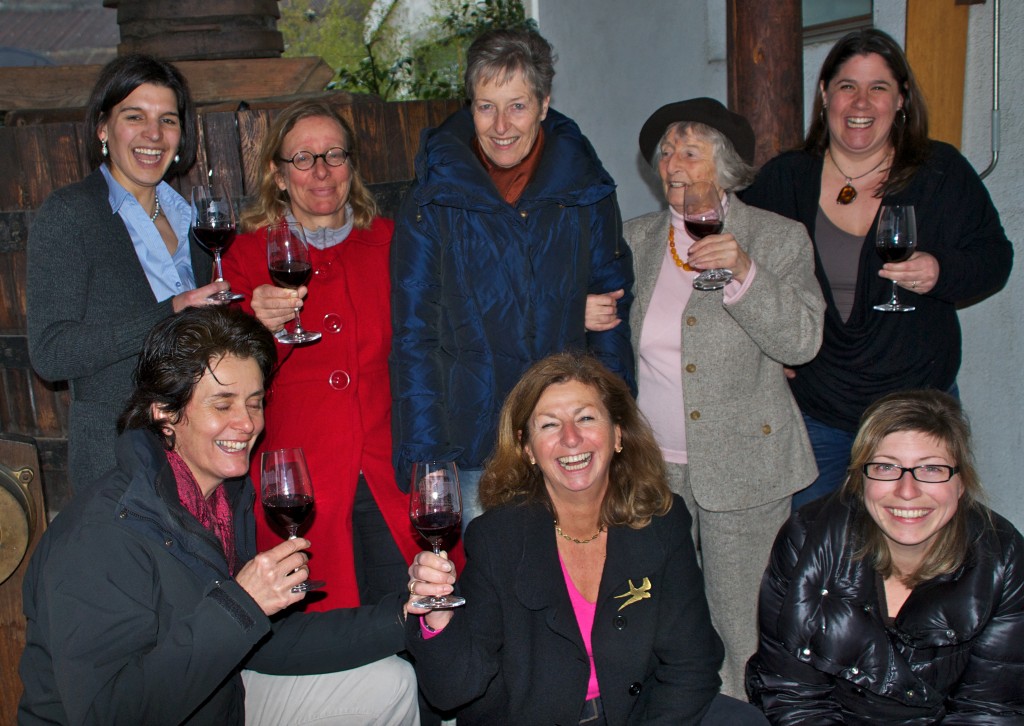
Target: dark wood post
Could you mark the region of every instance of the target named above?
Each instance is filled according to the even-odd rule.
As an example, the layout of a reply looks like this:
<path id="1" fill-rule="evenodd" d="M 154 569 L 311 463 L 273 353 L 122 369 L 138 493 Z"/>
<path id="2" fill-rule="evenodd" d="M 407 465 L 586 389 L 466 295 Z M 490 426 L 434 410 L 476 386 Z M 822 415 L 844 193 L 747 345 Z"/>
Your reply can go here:
<path id="1" fill-rule="evenodd" d="M 278 0 L 151 0 L 103 0 L 104 6 L 116 8 L 121 40 L 117 54 L 144 53 L 172 61 L 241 58 L 278 58 L 284 50 L 282 34 L 276 29 L 279 16 Z"/>
<path id="2" fill-rule="evenodd" d="M 797 146 L 803 137 L 803 57 L 801 0 L 727 0 L 728 66 L 728 104 L 731 109 L 746 116 L 753 127 L 757 140 L 756 164 L 761 164 L 781 152 Z"/>

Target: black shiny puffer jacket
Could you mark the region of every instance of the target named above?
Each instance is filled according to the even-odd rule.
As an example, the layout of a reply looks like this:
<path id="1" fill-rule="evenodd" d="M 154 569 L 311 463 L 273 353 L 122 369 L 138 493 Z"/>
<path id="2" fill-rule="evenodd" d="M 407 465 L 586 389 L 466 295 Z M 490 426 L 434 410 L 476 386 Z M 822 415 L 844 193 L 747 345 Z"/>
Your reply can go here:
<path id="1" fill-rule="evenodd" d="M 857 545 L 850 532 L 855 513 L 837 496 L 811 503 L 792 516 L 778 535 L 761 588 L 759 608 L 760 648 L 747 664 L 747 691 L 752 703 L 761 707 L 773 724 L 1024 724 L 1024 540 L 1009 521 L 991 512 L 991 525 L 979 514 L 970 518 L 971 555 L 960 570 L 916 586 L 890 627 L 883 622 L 874 569 L 864 560 L 853 561 Z"/>

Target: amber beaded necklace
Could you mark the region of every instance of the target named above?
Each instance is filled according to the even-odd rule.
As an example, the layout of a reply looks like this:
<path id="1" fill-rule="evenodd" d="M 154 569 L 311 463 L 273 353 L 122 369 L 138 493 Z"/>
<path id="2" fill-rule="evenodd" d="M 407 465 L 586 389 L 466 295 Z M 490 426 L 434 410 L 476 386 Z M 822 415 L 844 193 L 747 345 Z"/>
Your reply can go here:
<path id="1" fill-rule="evenodd" d="M 690 272 L 694 271 L 694 269 L 681 259 L 676 249 L 675 242 L 674 226 L 670 223 L 668 238 L 668 244 L 670 253 L 677 267 L 681 268 L 685 271 Z"/>

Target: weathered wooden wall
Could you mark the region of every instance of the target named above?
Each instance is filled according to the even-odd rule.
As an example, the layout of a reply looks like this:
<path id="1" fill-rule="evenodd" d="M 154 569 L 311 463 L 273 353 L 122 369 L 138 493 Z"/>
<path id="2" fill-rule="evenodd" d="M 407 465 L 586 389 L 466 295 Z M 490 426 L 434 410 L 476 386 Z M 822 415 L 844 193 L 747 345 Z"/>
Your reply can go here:
<path id="1" fill-rule="evenodd" d="M 28 233 L 36 210 L 53 190 L 79 180 L 90 172 L 83 149 L 83 123 L 64 122 L 0 127 L 0 353 L 0 431 L 34 438 L 40 455 L 45 506 L 51 515 L 60 510 L 71 496 L 66 469 L 66 444 L 68 396 L 66 384 L 44 382 L 31 370 L 26 337 L 26 252 Z M 374 97 L 354 97 L 347 94 L 324 95 L 351 122 L 359 137 L 361 174 L 377 196 L 385 216 L 393 215 L 414 174 L 413 164 L 421 129 L 437 125 L 459 106 L 457 101 L 383 103 Z M 231 111 L 205 111 L 200 114 L 201 140 L 198 161 L 188 175 L 171 182 L 187 194 L 192 184 L 200 182 L 211 168 L 227 182 L 235 196 L 247 196 L 253 189 L 259 173 L 255 166 L 256 151 L 282 102 L 259 108 Z M 19 584 L 28 556 L 15 576 L 0 586 L 0 612 L 5 638 L 16 638 L 8 654 L 20 654 L 24 639 L 24 623 L 21 616 Z M 14 723 L 14 710 L 20 691 L 16 659 L 3 658 L 0 674 L 0 724 Z"/>

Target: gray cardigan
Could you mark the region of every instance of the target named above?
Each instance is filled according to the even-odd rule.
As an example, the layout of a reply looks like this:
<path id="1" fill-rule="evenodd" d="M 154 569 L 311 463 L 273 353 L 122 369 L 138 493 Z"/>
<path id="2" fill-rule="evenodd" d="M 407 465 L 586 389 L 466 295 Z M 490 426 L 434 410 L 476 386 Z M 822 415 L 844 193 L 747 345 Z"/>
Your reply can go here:
<path id="1" fill-rule="evenodd" d="M 740 300 L 724 306 L 722 292 L 693 292 L 681 319 L 682 367 L 689 480 L 697 503 L 707 510 L 726 511 L 753 507 L 775 501 L 809 485 L 818 473 L 799 410 L 791 394 L 782 367 L 810 361 L 821 344 L 825 304 L 815 277 L 813 249 L 803 226 L 778 215 L 748 206 L 731 194 L 724 232 L 731 232 L 757 267 L 756 276 Z M 633 347 L 639 360 L 641 332 L 667 245 L 670 213 L 667 209 L 630 220 L 624 226 L 624 235 L 634 254 L 635 298 L 630 317 Z"/>
<path id="2" fill-rule="evenodd" d="M 122 218 L 111 210 L 108 200 L 108 185 L 98 169 L 83 180 L 53 192 L 36 213 L 29 233 L 27 306 L 29 351 L 33 367 L 44 380 L 70 382 L 71 404 L 68 426 L 70 482 L 77 491 L 114 465 L 115 423 L 132 388 L 132 373 L 145 337 L 154 324 L 172 313 L 171 299 L 157 303 Z M 211 280 L 211 258 L 197 245 L 191 244 L 192 265 L 198 287 Z"/>

